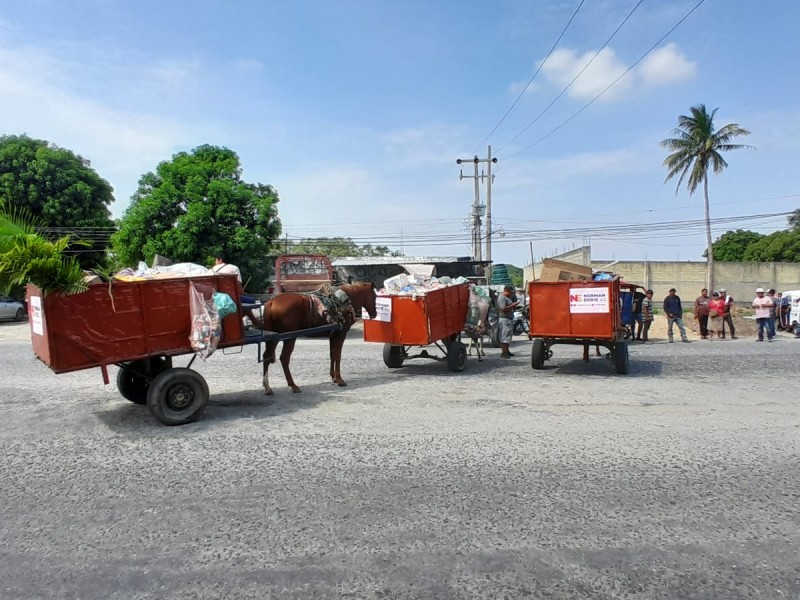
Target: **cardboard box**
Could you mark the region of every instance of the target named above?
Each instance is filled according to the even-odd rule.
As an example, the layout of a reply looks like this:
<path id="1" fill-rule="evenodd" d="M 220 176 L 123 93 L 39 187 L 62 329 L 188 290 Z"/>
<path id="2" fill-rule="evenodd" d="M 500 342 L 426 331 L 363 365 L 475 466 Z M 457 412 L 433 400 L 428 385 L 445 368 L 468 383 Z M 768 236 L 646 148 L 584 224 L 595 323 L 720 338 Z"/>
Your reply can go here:
<path id="1" fill-rule="evenodd" d="M 592 268 L 585 266 L 554 259 L 547 258 L 543 260 L 542 270 L 538 280 L 546 282 L 581 280 L 592 280 Z"/>

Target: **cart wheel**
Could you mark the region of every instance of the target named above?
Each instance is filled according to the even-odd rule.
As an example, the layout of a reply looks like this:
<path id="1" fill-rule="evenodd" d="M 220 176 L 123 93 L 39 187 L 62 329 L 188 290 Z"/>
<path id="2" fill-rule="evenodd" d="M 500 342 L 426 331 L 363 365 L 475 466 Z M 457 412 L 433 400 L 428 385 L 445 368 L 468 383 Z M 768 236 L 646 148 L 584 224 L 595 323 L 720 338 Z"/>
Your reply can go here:
<path id="1" fill-rule="evenodd" d="M 143 405 L 147 403 L 147 397 L 148 389 L 153 378 L 172 366 L 171 357 L 158 356 L 145 360 L 135 361 L 118 370 L 117 377 L 117 386 L 120 393 L 124 398 L 136 404 Z M 141 374 L 150 374 L 149 379 Z"/>
<path id="2" fill-rule="evenodd" d="M 496 323 L 491 326 L 489 335 L 491 343 L 494 348 L 501 348 L 501 343 L 499 339 L 499 325 Z"/>
<path id="3" fill-rule="evenodd" d="M 402 367 L 404 360 L 404 352 L 403 347 L 387 343 L 383 347 L 383 359 L 387 367 L 392 368 L 398 368 Z"/>
<path id="4" fill-rule="evenodd" d="M 614 347 L 613 356 L 615 372 L 618 374 L 627 374 L 629 361 L 628 352 L 628 346 L 627 342 L 617 342 Z"/>
<path id="5" fill-rule="evenodd" d="M 153 380 L 148 391 L 147 398 L 148 409 L 155 418 L 166 425 L 179 425 L 195 421 L 202 414 L 206 407 L 209 399 L 209 392 L 207 384 L 200 374 L 188 368 L 172 368 L 164 371 Z"/>
<path id="6" fill-rule="evenodd" d="M 26 314 L 24 309 L 21 308 L 16 311 L 15 318 L 15 320 L 18 322 L 25 320 Z"/>
<path id="7" fill-rule="evenodd" d="M 534 339 L 532 347 L 531 358 L 531 365 L 533 369 L 540 370 L 544 368 L 544 364 L 546 357 L 544 339 Z"/>
<path id="8" fill-rule="evenodd" d="M 467 357 L 466 347 L 462 342 L 454 341 L 448 346 L 447 357 L 447 365 L 449 370 L 453 372 L 460 372 L 465 369 Z"/>

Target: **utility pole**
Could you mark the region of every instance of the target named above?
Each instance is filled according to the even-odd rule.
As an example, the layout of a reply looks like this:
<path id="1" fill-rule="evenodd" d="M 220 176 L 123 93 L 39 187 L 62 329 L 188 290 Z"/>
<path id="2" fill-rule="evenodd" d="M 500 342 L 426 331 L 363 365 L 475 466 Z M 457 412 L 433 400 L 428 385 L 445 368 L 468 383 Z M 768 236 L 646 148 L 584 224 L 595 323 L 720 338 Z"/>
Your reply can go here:
<path id="1" fill-rule="evenodd" d="M 483 261 L 483 238 L 481 224 L 481 218 L 485 212 L 486 220 L 486 262 L 492 263 L 492 251 L 491 198 L 491 189 L 494 177 L 491 172 L 492 164 L 497 164 L 497 158 L 491 158 L 491 146 L 488 146 L 488 157 L 480 160 L 477 155 L 471 159 L 457 159 L 456 163 L 460 165 L 467 162 L 474 162 L 474 176 L 463 176 L 463 170 L 458 178 L 473 178 L 475 183 L 475 195 L 472 209 L 473 235 L 473 259 L 477 261 Z M 479 182 L 487 181 L 486 206 L 480 204 Z M 487 174 L 478 174 L 479 163 L 487 163 Z M 487 282 L 491 279 L 491 263 L 487 268 Z"/>
<path id="2" fill-rule="evenodd" d="M 472 223 L 472 256 L 474 261 L 482 261 L 481 210 L 479 181 L 481 176 L 478 173 L 478 166 L 480 161 L 476 155 L 472 160 L 466 159 L 457 159 L 456 162 L 459 165 L 466 162 L 473 162 L 474 166 L 474 175 L 471 176 L 463 174 L 463 170 L 460 171 L 459 179 L 474 179 L 474 197 L 470 216 Z"/>

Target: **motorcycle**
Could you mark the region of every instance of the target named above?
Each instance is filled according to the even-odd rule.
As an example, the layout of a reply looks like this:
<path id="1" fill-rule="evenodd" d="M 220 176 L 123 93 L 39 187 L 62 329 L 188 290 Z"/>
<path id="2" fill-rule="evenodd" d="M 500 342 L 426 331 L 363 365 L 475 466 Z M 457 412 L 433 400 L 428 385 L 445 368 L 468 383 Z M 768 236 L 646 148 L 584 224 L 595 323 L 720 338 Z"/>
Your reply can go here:
<path id="1" fill-rule="evenodd" d="M 513 316 L 513 329 L 514 335 L 522 335 L 528 333 L 529 329 L 529 305 L 521 307 L 518 306 L 514 311 Z"/>

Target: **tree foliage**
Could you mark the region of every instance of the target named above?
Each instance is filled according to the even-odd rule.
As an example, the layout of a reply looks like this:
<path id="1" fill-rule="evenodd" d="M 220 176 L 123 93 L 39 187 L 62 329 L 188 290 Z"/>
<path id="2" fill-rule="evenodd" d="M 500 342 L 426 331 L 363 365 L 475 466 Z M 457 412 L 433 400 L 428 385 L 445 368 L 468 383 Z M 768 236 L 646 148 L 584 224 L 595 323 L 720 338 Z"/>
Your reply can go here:
<path id="1" fill-rule="evenodd" d="M 281 250 L 287 253 L 302 254 L 319 254 L 327 256 L 332 259 L 347 257 L 367 257 L 400 256 L 400 252 L 393 252 L 386 246 L 373 246 L 369 244 L 358 246 L 351 238 L 343 237 L 323 237 L 321 238 L 306 238 L 299 241 L 285 243 Z"/>
<path id="2" fill-rule="evenodd" d="M 247 291 L 264 292 L 268 283 L 270 268 L 267 260 L 273 240 L 280 235 L 281 227 L 277 215 L 278 194 L 272 186 L 258 183 L 252 184 L 242 181 L 239 157 L 230 149 L 203 144 L 190 152 L 177 153 L 171 160 L 160 163 L 155 172 L 149 172 L 140 179 L 139 185 L 112 241 L 114 251 L 122 264 L 133 265 L 141 260 L 149 263 L 157 253 L 178 262 L 192 262 L 209 265 L 215 253 L 221 250 L 227 254 L 228 262 L 239 265 Z"/>
<path id="3" fill-rule="evenodd" d="M 0 199 L 12 207 L 26 210 L 43 228 L 108 228 L 113 226 L 108 207 L 114 200 L 112 186 L 91 167 L 89 161 L 70 151 L 44 141 L 22 136 L 0 136 Z M 89 267 L 103 260 L 104 248 L 98 248 L 96 252 L 85 253 L 86 248 L 81 248 L 80 262 Z"/>
<path id="4" fill-rule="evenodd" d="M 713 244 L 713 256 L 715 261 L 730 262 L 737 262 L 744 261 L 745 254 L 750 245 L 764 238 L 764 234 L 746 230 L 739 229 L 735 231 L 728 231 L 718 238 Z"/>
<path id="5" fill-rule="evenodd" d="M 729 165 L 722 156 L 723 152 L 749 147 L 751 146 L 730 143 L 733 139 L 740 136 L 749 135 L 749 131 L 736 124 L 728 124 L 716 130 L 714 123 L 715 109 L 709 113 L 704 104 L 690 107 L 690 115 L 679 115 L 678 120 L 678 127 L 673 130 L 674 138 L 663 140 L 661 145 L 671 151 L 663 163 L 668 170 L 665 182 L 677 177 L 676 195 L 684 181 L 690 196 L 694 193 L 699 185 L 703 184 L 705 221 L 707 242 L 706 255 L 708 264 L 707 285 L 709 289 L 713 289 L 712 273 L 714 256 L 712 245 L 708 189 L 708 176 L 710 172 L 720 173 Z"/>
<path id="6" fill-rule="evenodd" d="M 791 230 L 778 231 L 762 237 L 748 246 L 742 260 L 749 262 L 800 262 L 800 230 L 793 229 Z"/>
<path id="7" fill-rule="evenodd" d="M 82 292 L 87 289 L 82 270 L 76 258 L 67 256 L 65 252 L 70 244 L 70 236 L 65 236 L 53 242 L 36 233 L 35 220 L 25 209 L 0 204 L 0 290 L 7 292 L 15 287 L 20 287 L 30 283 L 37 285 L 45 294 L 52 293 L 70 294 Z"/>

